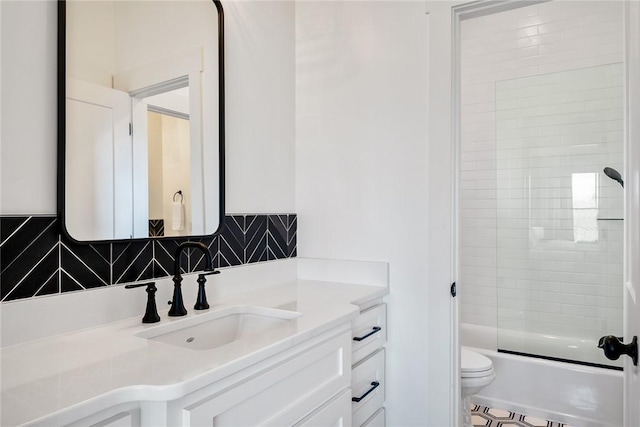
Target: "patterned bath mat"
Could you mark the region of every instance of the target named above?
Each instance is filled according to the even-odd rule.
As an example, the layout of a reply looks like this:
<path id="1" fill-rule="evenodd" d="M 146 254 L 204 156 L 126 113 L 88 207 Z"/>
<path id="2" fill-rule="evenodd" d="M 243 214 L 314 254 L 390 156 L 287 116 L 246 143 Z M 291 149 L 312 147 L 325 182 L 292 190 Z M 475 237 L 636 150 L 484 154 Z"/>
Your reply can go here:
<path id="1" fill-rule="evenodd" d="M 472 408 L 472 422 L 475 427 L 569 427 L 568 425 L 556 422 L 541 419 L 509 411 L 477 405 Z"/>

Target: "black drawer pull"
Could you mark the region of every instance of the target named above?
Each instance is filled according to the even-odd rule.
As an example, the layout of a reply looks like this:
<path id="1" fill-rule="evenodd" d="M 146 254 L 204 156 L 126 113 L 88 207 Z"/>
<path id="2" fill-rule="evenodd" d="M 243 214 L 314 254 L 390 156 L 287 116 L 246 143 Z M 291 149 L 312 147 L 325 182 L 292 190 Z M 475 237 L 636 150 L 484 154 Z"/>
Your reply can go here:
<path id="1" fill-rule="evenodd" d="M 372 331 L 365 335 L 361 337 L 353 337 L 353 340 L 356 341 L 362 341 L 372 335 L 380 331 L 382 328 L 378 326 L 374 326 L 376 327 L 373 327 Z"/>
<path id="2" fill-rule="evenodd" d="M 352 397 L 352 401 L 355 402 L 359 402 L 363 399 L 373 391 L 380 385 L 380 383 L 376 381 L 372 382 L 371 381 L 371 386 L 372 386 L 368 391 L 361 396 L 359 397 Z"/>

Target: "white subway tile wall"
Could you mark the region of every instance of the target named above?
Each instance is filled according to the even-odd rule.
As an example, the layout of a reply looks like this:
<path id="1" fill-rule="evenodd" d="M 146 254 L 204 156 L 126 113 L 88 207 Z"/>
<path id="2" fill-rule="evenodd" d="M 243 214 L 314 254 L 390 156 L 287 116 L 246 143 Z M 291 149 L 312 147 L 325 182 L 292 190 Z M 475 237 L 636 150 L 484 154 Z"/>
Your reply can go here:
<path id="1" fill-rule="evenodd" d="M 606 165 L 623 173 L 622 132 L 622 71 L 623 47 L 622 2 L 573 2 L 553 1 L 463 21 L 461 27 L 461 87 L 460 272 L 462 322 L 485 326 L 521 330 L 527 333 L 577 337 L 594 342 L 603 334 L 622 334 L 622 221 L 600 221 L 596 218 L 622 218 L 623 193 L 618 183 L 601 173 Z M 514 344 L 498 334 L 498 347 L 516 351 L 537 353 L 522 340 Z M 562 357 L 566 354 L 560 350 L 547 356 Z M 585 360 L 604 364 L 606 359 Z"/>

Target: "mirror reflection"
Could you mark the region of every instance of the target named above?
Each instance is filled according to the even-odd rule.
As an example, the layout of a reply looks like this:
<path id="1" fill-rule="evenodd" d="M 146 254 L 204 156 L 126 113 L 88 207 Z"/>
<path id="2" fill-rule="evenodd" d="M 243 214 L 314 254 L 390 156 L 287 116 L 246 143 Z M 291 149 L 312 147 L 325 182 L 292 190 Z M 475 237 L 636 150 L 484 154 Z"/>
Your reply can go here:
<path id="1" fill-rule="evenodd" d="M 181 236 L 188 235 L 189 225 L 187 219 L 192 218 L 191 206 L 188 202 L 191 198 L 190 176 L 182 172 L 190 169 L 190 126 L 188 110 L 188 90 L 184 88 L 145 98 L 148 105 L 148 176 L 150 236 Z M 171 218 L 168 223 L 164 218 Z"/>
<path id="2" fill-rule="evenodd" d="M 177 1 L 109 1 L 74 0 L 66 2 L 66 99 L 64 177 L 64 225 L 69 235 L 80 242 L 138 238 L 205 235 L 214 233 L 218 229 L 220 208 L 218 95 L 218 18 L 216 6 L 211 0 Z"/>

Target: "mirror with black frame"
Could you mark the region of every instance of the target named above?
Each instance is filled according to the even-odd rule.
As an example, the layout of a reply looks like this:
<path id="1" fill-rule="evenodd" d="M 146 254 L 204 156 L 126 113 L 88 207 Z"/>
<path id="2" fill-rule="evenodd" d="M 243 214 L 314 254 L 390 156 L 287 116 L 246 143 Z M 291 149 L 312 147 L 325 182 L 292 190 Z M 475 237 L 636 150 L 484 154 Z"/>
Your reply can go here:
<path id="1" fill-rule="evenodd" d="M 59 2 L 58 74 L 59 142 L 59 167 L 58 202 L 62 228 L 67 236 L 78 242 L 90 242 L 168 237 L 204 236 L 216 233 L 224 217 L 224 94 L 223 9 L 218 0 L 68 0 Z"/>

